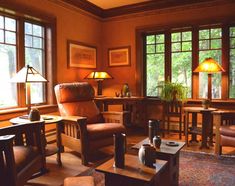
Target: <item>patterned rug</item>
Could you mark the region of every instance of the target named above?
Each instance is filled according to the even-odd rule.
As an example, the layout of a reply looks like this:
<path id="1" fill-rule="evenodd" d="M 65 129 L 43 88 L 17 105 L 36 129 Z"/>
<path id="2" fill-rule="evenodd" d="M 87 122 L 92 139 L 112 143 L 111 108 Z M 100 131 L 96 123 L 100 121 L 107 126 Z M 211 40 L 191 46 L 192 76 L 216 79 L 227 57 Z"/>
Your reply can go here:
<path id="1" fill-rule="evenodd" d="M 213 155 L 204 153 L 193 152 L 189 152 L 181 151 L 180 158 L 180 168 L 179 185 L 182 186 L 235 186 L 235 157 L 217 157 Z M 95 180 L 97 186 L 104 186 L 104 174 L 97 172 L 93 170 L 89 174 L 93 176 Z"/>

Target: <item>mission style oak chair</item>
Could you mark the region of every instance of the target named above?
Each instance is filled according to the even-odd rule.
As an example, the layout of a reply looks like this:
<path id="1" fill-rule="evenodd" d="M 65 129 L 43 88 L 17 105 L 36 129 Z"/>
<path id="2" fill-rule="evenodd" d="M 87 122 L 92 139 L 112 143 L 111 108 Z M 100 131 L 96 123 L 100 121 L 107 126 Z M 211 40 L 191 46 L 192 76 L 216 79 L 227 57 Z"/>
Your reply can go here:
<path id="1" fill-rule="evenodd" d="M 183 105 L 182 101 L 176 101 L 172 100 L 174 101 L 164 101 L 163 106 L 164 113 L 163 116 L 163 124 L 165 128 L 165 121 L 167 124 L 167 131 L 169 134 L 170 128 L 170 122 L 171 122 L 170 118 L 176 118 L 179 125 L 179 139 L 183 138 L 182 137 L 182 123 L 184 123 L 183 109 Z"/>
<path id="2" fill-rule="evenodd" d="M 42 142 L 44 127 L 44 122 L 35 122 L 28 124 L 23 124 L 8 126 L 0 129 L 0 186 L 23 186 L 34 174 L 38 173 L 43 173 L 45 170 L 45 153 L 44 146 Z"/>
<path id="3" fill-rule="evenodd" d="M 228 110 L 224 111 L 215 111 L 213 114 L 213 122 L 215 123 L 216 127 L 216 138 L 215 153 L 219 155 L 223 154 L 222 153 L 222 147 L 225 146 L 235 147 L 235 111 L 233 110 Z"/>
<path id="4" fill-rule="evenodd" d="M 89 83 L 85 82 L 77 82 L 75 83 L 67 83 L 59 84 L 55 86 L 55 92 L 59 110 L 61 115 L 63 118 L 63 124 L 59 130 L 61 134 L 61 142 L 62 146 L 65 146 L 80 153 L 82 160 L 82 164 L 86 165 L 93 152 L 98 149 L 105 146 L 113 144 L 113 133 L 125 133 L 124 120 L 124 112 L 100 112 L 94 101 L 94 89 Z"/>

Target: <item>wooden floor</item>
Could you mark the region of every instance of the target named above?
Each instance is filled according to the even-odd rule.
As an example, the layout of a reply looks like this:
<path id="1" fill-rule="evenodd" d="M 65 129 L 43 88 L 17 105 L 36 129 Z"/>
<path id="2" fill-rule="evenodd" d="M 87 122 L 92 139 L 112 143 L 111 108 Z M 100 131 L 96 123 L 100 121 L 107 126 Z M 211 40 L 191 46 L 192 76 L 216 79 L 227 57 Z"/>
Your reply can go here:
<path id="1" fill-rule="evenodd" d="M 99 155 L 93 156 L 97 158 L 92 161 L 88 167 L 81 165 L 81 161 L 77 153 L 72 152 L 68 149 L 64 150 L 67 152 L 62 153 L 62 160 L 63 166 L 59 167 L 57 164 L 55 155 L 47 157 L 47 165 L 49 172 L 42 176 L 35 179 L 30 180 L 26 186 L 58 186 L 63 184 L 64 178 L 71 176 L 76 176 L 84 172 L 89 172 L 91 168 L 96 166 L 102 162 L 105 161 L 111 157 L 113 152 L 113 146 L 108 147 L 104 148 L 99 153 Z M 148 136 L 143 133 L 143 129 L 128 129 L 127 136 L 127 143 L 129 147 L 139 142 Z M 184 146 L 183 150 L 192 151 L 198 151 L 208 153 L 214 153 L 214 147 L 210 147 L 210 149 L 206 149 L 200 150 L 200 142 L 198 143 L 190 144 L 189 147 Z M 179 140 L 179 134 L 171 132 L 170 134 L 166 134 L 165 139 Z M 223 148 L 223 153 L 231 155 L 231 154 L 235 155 L 235 148 Z M 181 140 L 184 141 L 184 135 Z M 200 136 L 198 136 L 198 140 L 200 141 Z"/>

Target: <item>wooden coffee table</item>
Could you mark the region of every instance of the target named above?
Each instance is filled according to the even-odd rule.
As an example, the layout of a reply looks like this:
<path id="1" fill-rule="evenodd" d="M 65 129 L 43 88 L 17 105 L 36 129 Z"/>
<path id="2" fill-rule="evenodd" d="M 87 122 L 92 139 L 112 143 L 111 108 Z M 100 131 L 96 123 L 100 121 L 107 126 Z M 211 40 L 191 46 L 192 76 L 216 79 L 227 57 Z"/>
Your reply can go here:
<path id="1" fill-rule="evenodd" d="M 160 185 L 164 186 L 168 185 L 164 182 L 169 179 L 166 170 L 167 161 L 157 159 L 156 162 L 155 167 L 152 168 L 142 165 L 139 160 L 137 156 L 125 154 L 125 166 L 123 169 L 119 168 L 115 168 L 113 165 L 114 163 L 114 159 L 109 160 L 96 168 L 96 171 L 101 172 L 105 174 L 105 186 L 149 186 Z"/>
<path id="2" fill-rule="evenodd" d="M 185 144 L 185 142 L 175 141 L 173 142 L 176 142 L 180 145 L 176 146 L 169 146 L 165 144 L 168 142 L 172 142 L 172 140 L 164 140 L 163 138 L 161 145 L 159 149 L 156 149 L 156 158 L 168 161 L 167 171 L 169 175 L 170 179 L 168 180 L 170 185 L 178 185 L 179 183 L 179 153 Z M 140 147 L 144 144 L 149 144 L 149 139 L 147 138 L 132 147 L 134 149 L 139 150 Z"/>

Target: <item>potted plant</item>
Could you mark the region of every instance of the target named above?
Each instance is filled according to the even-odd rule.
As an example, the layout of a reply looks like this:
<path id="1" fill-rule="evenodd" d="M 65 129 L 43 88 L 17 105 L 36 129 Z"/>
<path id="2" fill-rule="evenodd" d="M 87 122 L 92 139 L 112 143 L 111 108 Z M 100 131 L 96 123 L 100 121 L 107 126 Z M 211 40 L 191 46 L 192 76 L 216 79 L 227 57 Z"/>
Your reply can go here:
<path id="1" fill-rule="evenodd" d="M 165 101 L 170 101 L 179 100 L 183 102 L 184 101 L 187 99 L 188 88 L 182 84 L 180 83 L 175 83 L 168 81 L 164 81 L 160 87 L 161 87 L 161 91 L 160 98 Z"/>
<path id="2" fill-rule="evenodd" d="M 203 100 L 202 101 L 202 106 L 204 109 L 208 109 L 211 103 L 209 99 L 205 99 Z"/>

